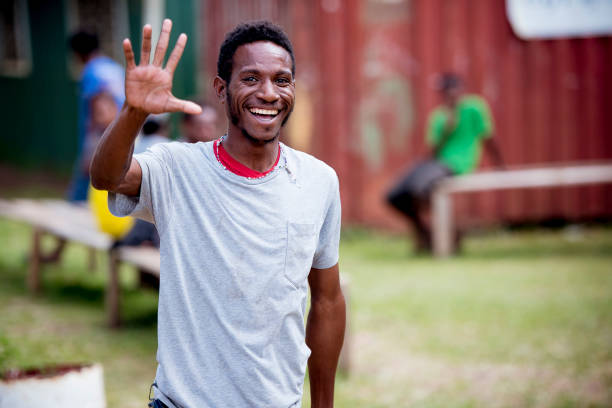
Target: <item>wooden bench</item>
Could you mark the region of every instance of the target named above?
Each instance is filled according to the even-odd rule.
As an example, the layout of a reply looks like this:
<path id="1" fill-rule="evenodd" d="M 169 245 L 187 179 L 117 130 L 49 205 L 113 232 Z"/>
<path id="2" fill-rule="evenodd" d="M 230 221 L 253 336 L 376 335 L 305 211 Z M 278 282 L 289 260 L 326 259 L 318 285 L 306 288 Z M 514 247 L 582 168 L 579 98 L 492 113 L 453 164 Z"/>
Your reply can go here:
<path id="1" fill-rule="evenodd" d="M 454 224 L 453 216 L 452 195 L 460 193 L 507 189 L 553 187 L 571 186 L 612 182 L 612 163 L 601 163 L 599 164 L 579 164 L 568 166 L 559 166 L 527 168 L 513 170 L 487 171 L 447 178 L 440 182 L 434 190 L 432 200 L 432 233 L 434 254 L 438 257 L 446 257 L 451 255 Z"/>
<path id="2" fill-rule="evenodd" d="M 17 221 L 23 222 L 33 227 L 32 242 L 30 252 L 27 279 L 27 286 L 32 293 L 40 292 L 40 285 L 41 267 L 45 260 L 41 244 L 42 238 L 46 233 L 62 240 L 78 243 L 94 251 L 99 250 L 109 253 L 109 279 L 106 289 L 105 299 L 108 324 L 112 327 L 117 327 L 120 321 L 119 316 L 119 264 L 123 262 L 131 264 L 159 277 L 159 251 L 155 248 L 137 247 L 126 247 L 119 250 L 111 250 L 113 240 L 111 236 L 99 230 L 93 215 L 87 206 L 75 204 L 61 200 L 30 200 L 26 199 L 8 200 L 0 200 L 0 216 Z"/>
<path id="3" fill-rule="evenodd" d="M 109 278 L 106 293 L 106 304 L 108 324 L 111 328 L 120 326 L 120 292 L 119 273 L 120 263 L 126 263 L 132 265 L 142 270 L 159 278 L 160 274 L 160 254 L 158 248 L 147 246 L 137 246 L 131 247 L 125 246 L 110 251 L 109 256 Z"/>
<path id="4" fill-rule="evenodd" d="M 0 216 L 28 224 L 33 227 L 33 231 L 27 279 L 28 288 L 34 293 L 40 291 L 40 280 L 41 266 L 45 259 L 41 246 L 41 241 L 44 234 L 48 234 L 67 241 L 77 242 L 93 250 L 109 250 L 112 244 L 112 238 L 106 234 L 98 230 L 91 212 L 87 206 L 74 204 L 61 200 L 38 200 L 19 199 L 15 200 L 0 200 Z"/>

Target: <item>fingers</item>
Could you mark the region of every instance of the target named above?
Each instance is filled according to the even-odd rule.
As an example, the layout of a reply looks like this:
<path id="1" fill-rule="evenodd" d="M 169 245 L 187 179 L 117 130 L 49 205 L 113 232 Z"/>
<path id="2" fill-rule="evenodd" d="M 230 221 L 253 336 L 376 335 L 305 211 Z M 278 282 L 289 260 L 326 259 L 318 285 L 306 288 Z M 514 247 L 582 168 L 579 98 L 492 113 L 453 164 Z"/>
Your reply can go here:
<path id="1" fill-rule="evenodd" d="M 153 65 L 157 66 L 161 66 L 168 46 L 170 33 L 172 26 L 172 21 L 169 19 L 165 19 L 162 24 L 162 28 L 161 31 L 156 48 L 153 61 Z"/>
<path id="2" fill-rule="evenodd" d="M 168 99 L 165 111 L 172 112 L 183 112 L 189 114 L 200 114 L 202 111 L 201 107 L 197 104 L 190 101 L 182 100 L 178 99 L 172 96 Z"/>
<path id="3" fill-rule="evenodd" d="M 127 69 L 132 69 L 136 66 L 135 62 L 134 55 L 130 40 L 126 38 L 123 42 L 123 48 L 126 61 L 126 65 Z"/>
<path id="4" fill-rule="evenodd" d="M 187 39 L 187 37 L 183 32 L 178 38 L 175 46 L 171 54 L 168 59 L 166 66 L 166 70 L 172 74 L 173 74 L 184 51 Z"/>
<path id="5" fill-rule="evenodd" d="M 143 28 L 143 38 L 142 42 L 141 55 L 139 63 L 141 65 L 148 65 L 150 61 L 151 43 L 152 31 L 152 27 L 147 23 Z"/>

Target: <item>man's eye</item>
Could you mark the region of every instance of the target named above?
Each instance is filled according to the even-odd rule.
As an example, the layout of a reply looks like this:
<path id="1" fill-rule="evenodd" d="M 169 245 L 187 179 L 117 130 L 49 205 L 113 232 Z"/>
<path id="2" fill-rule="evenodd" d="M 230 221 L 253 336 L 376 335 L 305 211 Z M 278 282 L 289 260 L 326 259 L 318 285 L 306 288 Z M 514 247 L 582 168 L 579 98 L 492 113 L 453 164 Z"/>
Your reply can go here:
<path id="1" fill-rule="evenodd" d="M 279 78 L 275 81 L 280 85 L 286 85 L 290 84 L 290 80 L 286 78 Z"/>
<path id="2" fill-rule="evenodd" d="M 248 82 L 256 82 L 257 80 L 258 79 L 253 76 L 248 76 L 250 77 L 245 77 L 243 80 L 243 81 Z"/>

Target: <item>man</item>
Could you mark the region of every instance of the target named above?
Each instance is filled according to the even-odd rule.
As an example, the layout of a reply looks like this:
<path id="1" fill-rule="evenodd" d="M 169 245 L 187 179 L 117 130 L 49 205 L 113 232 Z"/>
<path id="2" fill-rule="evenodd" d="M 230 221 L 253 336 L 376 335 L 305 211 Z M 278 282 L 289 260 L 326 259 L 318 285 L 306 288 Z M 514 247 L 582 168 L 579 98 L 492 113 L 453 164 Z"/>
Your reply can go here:
<path id="1" fill-rule="evenodd" d="M 96 111 L 108 111 L 105 105 L 108 99 L 113 100 L 118 112 L 124 100 L 124 79 L 123 68 L 110 58 L 101 54 L 97 35 L 86 31 L 78 31 L 69 37 L 69 44 L 77 59 L 84 65 L 79 83 L 78 98 L 78 114 L 77 161 L 68 194 L 68 199 L 75 202 L 86 201 L 89 184 L 89 162 L 90 156 L 87 151 L 87 140 L 89 136 L 97 131 L 93 116 Z M 110 98 L 101 98 L 101 94 Z"/>
<path id="2" fill-rule="evenodd" d="M 441 94 L 443 103 L 430 114 L 427 131 L 427 142 L 431 146 L 430 159 L 418 164 L 401 178 L 399 183 L 392 189 L 387 198 L 391 205 L 408 217 L 415 229 L 417 241 L 417 252 L 430 252 L 432 247 L 430 229 L 424 215 L 428 209 L 430 196 L 436 184 L 445 177 L 472 172 L 478 165 L 483 144 L 499 166 L 503 168 L 503 162 L 493 136 L 493 124 L 489 108 L 485 100 L 475 95 L 464 95 L 462 81 L 457 75 L 448 73 L 441 76 L 437 87 Z M 459 234 L 455 233 L 455 245 L 459 245 Z"/>
<path id="3" fill-rule="evenodd" d="M 182 117 L 181 126 L 182 140 L 188 143 L 206 142 L 211 141 L 217 138 L 217 124 L 218 116 L 216 110 L 211 106 L 207 104 L 202 104 L 202 113 L 194 115 L 185 113 Z"/>
<path id="4" fill-rule="evenodd" d="M 228 34 L 221 47 L 214 87 L 229 119 L 227 134 L 214 142 L 158 144 L 142 155 L 131 156 L 133 142 L 148 114 L 177 111 L 198 115 L 200 106 L 174 97 L 171 93 L 172 77 L 186 43 L 186 36 L 181 33 L 164 69 L 162 65 L 169 39 L 171 20 L 164 21 L 152 64 L 148 64 L 151 46 L 151 26 L 144 26 L 140 63 L 136 66 L 130 40 L 123 43 L 126 60 L 126 102 L 117 119 L 106 132 L 92 161 L 91 176 L 95 187 L 109 190 L 109 206 L 118 215 L 134 214 L 154 222 L 161 237 L 161 274 L 158 316 L 158 365 L 153 406 L 184 407 L 300 407 L 306 363 L 309 369 L 312 407 L 333 407 L 334 376 L 345 329 L 345 305 L 339 282 L 338 259 L 340 212 L 338 181 L 334 171 L 321 161 L 279 143 L 279 134 L 294 107 L 295 65 L 291 43 L 281 29 L 267 22 L 240 25 Z M 311 307 L 305 328 L 304 317 L 308 285 L 311 291 Z"/>

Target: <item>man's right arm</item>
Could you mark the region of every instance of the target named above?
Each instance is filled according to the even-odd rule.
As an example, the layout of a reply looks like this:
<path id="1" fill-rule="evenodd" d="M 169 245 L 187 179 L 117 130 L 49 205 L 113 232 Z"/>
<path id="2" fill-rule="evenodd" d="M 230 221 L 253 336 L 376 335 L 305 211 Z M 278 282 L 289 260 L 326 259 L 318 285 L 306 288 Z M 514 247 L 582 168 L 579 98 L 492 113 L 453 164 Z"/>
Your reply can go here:
<path id="1" fill-rule="evenodd" d="M 106 130 L 98 145 L 91 164 L 90 171 L 92 185 L 97 189 L 110 191 L 132 196 L 138 196 L 142 179 L 142 171 L 137 161 L 132 156 L 134 141 L 148 114 L 125 104 L 117 117 Z"/>
<path id="2" fill-rule="evenodd" d="M 430 123 L 430 133 L 435 133 L 436 135 L 431 135 L 429 138 L 431 145 L 430 157 L 436 159 L 452 133 L 455 130 L 457 123 L 455 108 L 445 106 L 443 111 L 438 114 L 443 115 L 442 118 L 432 118 L 432 120 L 437 120 L 439 123 Z"/>
<path id="3" fill-rule="evenodd" d="M 151 27 L 147 24 L 143 29 L 142 49 L 139 65 L 135 63 L 134 54 L 129 39 L 124 40 L 123 47 L 126 60 L 126 68 L 125 87 L 126 101 L 118 116 L 105 131 L 93 157 L 90 170 L 92 184 L 95 188 L 135 196 L 139 194 L 142 178 L 142 171 L 137 161 L 132 158 L 134 141 L 148 114 L 181 111 L 192 114 L 201 114 L 201 108 L 192 102 L 177 99 L 171 93 L 173 74 L 182 55 L 187 39 L 186 34 L 181 34 L 163 69 L 162 66 L 169 40 L 172 22 L 167 18 L 162 25 L 162 29 L 152 61 L 150 63 L 151 39 Z"/>

